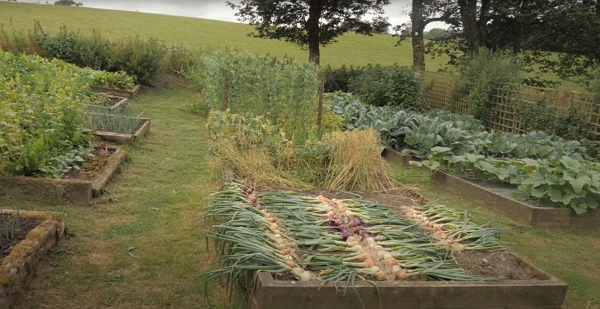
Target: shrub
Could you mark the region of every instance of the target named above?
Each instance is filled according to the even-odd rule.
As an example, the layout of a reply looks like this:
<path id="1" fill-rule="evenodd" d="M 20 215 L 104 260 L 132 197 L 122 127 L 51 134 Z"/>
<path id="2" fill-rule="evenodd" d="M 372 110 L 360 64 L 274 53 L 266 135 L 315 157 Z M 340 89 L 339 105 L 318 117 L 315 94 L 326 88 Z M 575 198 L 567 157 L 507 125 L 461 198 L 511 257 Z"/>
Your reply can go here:
<path id="1" fill-rule="evenodd" d="M 344 65 L 337 69 L 333 69 L 328 65 L 324 71 L 325 77 L 324 92 L 330 93 L 338 91 L 346 93 L 349 92 L 349 83 L 352 78 L 356 78 L 365 70 L 361 67 L 354 68 L 353 66 L 347 67 Z"/>
<path id="2" fill-rule="evenodd" d="M 11 29 L 10 31 L 5 28 L 3 24 L 0 24 L 0 49 L 6 51 L 14 53 L 36 54 L 40 55 L 43 54 L 39 46 L 38 45 L 34 35 L 31 31 L 25 32 L 21 30 L 17 30 L 12 27 L 12 20 L 11 23 Z"/>
<path id="3" fill-rule="evenodd" d="M 75 57 L 76 35 L 73 31 L 69 32 L 66 26 L 61 26 L 58 33 L 54 36 L 50 35 L 43 31 L 40 24 L 37 21 L 34 32 L 38 43 L 40 47 L 48 57 L 62 60 L 73 64 Z"/>
<path id="4" fill-rule="evenodd" d="M 408 67 L 404 67 L 397 65 L 388 66 L 374 65 L 369 65 L 364 68 L 363 73 L 351 79 L 349 85 L 350 92 L 357 95 L 367 104 L 378 106 L 393 106 L 417 110 L 421 110 L 422 108 L 419 97 L 420 80 L 416 77 L 413 69 Z"/>
<path id="5" fill-rule="evenodd" d="M 198 51 L 187 48 L 182 45 L 175 45 L 170 47 L 167 53 L 165 63 L 165 72 L 178 75 L 183 76 L 185 71 L 190 67 L 194 65 L 197 60 L 200 56 Z"/>
<path id="6" fill-rule="evenodd" d="M 86 35 L 79 33 L 75 37 L 75 43 L 73 49 L 72 63 L 73 63 L 80 67 L 88 67 L 97 70 L 109 70 L 110 50 L 110 43 L 107 39 L 103 38 L 100 32 L 94 29 L 91 35 Z"/>
<path id="7" fill-rule="evenodd" d="M 471 88 L 466 98 L 470 113 L 476 118 L 486 123 L 494 117 L 493 111 L 495 110 L 493 96 L 496 95 L 504 95 L 498 91 L 497 86 L 500 84 L 510 83 L 519 84 L 523 81 L 521 71 L 523 64 L 521 60 L 508 51 L 493 51 L 486 49 L 480 49 L 479 54 L 459 64 L 458 69 L 461 75 L 473 83 Z"/>
<path id="8" fill-rule="evenodd" d="M 593 71 L 593 72 L 590 78 L 587 82 L 586 85 L 586 89 L 591 95 L 592 100 L 595 104 L 600 105 L 600 66 Z"/>
<path id="9" fill-rule="evenodd" d="M 166 45 L 155 38 L 143 39 L 138 36 L 121 39 L 112 43 L 110 48 L 109 71 L 124 71 L 133 76 L 138 83 L 150 84 L 153 77 L 163 69 L 164 57 L 166 53 Z"/>
<path id="10" fill-rule="evenodd" d="M 96 70 L 105 70 L 113 72 L 124 71 L 134 77 L 135 81 L 140 83 L 149 84 L 154 76 L 163 69 L 164 60 L 167 50 L 165 44 L 153 38 L 145 39 L 138 37 L 128 37 L 114 42 L 103 38 L 99 31 L 95 31 L 89 35 L 73 32 L 62 26 L 57 34 L 53 36 L 44 31 L 40 23 L 36 21 L 34 35 L 42 51 L 51 58 L 55 58 L 84 67 L 89 67 Z"/>

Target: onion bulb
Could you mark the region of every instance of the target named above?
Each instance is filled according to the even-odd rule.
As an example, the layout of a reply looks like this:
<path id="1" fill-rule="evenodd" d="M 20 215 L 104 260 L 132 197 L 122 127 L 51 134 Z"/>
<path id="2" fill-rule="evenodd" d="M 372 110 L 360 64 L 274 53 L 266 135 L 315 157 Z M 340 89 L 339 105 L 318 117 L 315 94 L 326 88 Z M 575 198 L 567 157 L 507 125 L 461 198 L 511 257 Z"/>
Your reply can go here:
<path id="1" fill-rule="evenodd" d="M 306 271 L 303 269 L 299 267 L 296 267 L 292 269 L 294 276 L 300 281 L 310 281 L 311 279 L 311 277 L 310 272 Z"/>

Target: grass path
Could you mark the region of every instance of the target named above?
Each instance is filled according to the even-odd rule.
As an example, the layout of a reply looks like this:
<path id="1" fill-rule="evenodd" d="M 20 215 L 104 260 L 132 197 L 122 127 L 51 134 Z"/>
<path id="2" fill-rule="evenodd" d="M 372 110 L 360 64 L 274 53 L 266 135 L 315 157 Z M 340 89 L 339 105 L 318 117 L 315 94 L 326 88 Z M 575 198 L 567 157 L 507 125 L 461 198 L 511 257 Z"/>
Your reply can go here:
<path id="1" fill-rule="evenodd" d="M 60 211 L 66 214 L 68 227 L 73 236 L 55 247 L 35 280 L 31 291 L 20 299 L 16 308 L 156 308 L 206 308 L 203 282 L 197 277 L 214 260 L 214 253 L 205 251 L 205 228 L 199 219 L 207 195 L 219 188 L 218 175 L 212 175 L 208 165 L 209 157 L 205 116 L 194 115 L 176 108 L 184 102 L 196 99 L 193 93 L 178 91 L 154 91 L 145 89 L 135 103 L 136 107 L 152 118 L 151 134 L 139 144 L 127 148 L 131 161 L 108 187 L 109 192 L 91 207 L 64 205 L 49 206 L 36 203 L 21 203 L 20 209 Z M 219 289 L 211 289 L 218 306 L 227 308 L 225 301 L 219 301 Z"/>

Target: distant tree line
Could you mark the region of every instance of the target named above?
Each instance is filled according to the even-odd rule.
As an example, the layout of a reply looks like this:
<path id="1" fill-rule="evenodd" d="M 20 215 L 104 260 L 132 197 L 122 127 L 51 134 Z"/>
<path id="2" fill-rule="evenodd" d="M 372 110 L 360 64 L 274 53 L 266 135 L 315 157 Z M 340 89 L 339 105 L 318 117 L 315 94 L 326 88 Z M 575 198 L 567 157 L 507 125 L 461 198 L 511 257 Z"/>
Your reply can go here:
<path id="1" fill-rule="evenodd" d="M 420 69 L 425 69 L 424 56 L 425 50 L 436 55 L 444 54 L 450 56 L 450 64 L 455 64 L 463 58 L 478 54 L 481 47 L 493 50 L 508 49 L 515 55 L 521 55 L 528 65 L 538 67 L 540 72 L 553 72 L 564 78 L 589 74 L 589 68 L 600 64 L 600 0 L 413 0 L 411 8 L 411 34 L 414 56 L 414 66 Z M 424 44 L 424 30 L 427 25 L 438 20 L 451 25 L 445 33 L 437 30 L 428 38 L 434 41 Z M 550 52 L 557 52 L 559 57 L 549 57 Z"/>
<path id="2" fill-rule="evenodd" d="M 76 4 L 76 2 L 72 0 L 60 0 L 55 2 L 54 1 L 54 5 L 63 5 L 70 6 L 74 4 Z"/>

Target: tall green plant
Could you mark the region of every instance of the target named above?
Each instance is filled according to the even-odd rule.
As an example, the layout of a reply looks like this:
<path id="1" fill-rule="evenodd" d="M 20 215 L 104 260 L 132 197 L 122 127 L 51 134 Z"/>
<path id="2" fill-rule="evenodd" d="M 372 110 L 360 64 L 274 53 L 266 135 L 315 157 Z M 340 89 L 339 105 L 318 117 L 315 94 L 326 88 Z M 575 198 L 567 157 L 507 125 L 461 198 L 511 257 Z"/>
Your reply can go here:
<path id="1" fill-rule="evenodd" d="M 233 113 L 244 114 L 265 115 L 272 122 L 295 134 L 310 129 L 317 106 L 318 82 L 318 68 L 312 64 L 301 62 L 288 58 L 279 59 L 266 55 L 257 55 L 236 50 L 229 50 L 209 49 L 200 55 L 200 59 L 187 69 L 184 75 L 198 85 L 204 92 L 208 106 L 214 110 L 228 109 Z"/>
<path id="2" fill-rule="evenodd" d="M 486 123 L 494 117 L 495 105 L 494 96 L 501 96 L 510 95 L 499 90 L 498 85 L 507 83 L 520 84 L 523 80 L 521 71 L 523 64 L 521 60 L 508 51 L 493 51 L 486 49 L 481 49 L 478 55 L 466 60 L 458 66 L 459 73 L 468 80 L 475 81 L 466 98 L 470 113 L 478 119 Z"/>
<path id="3" fill-rule="evenodd" d="M 396 64 L 391 66 L 371 65 L 366 66 L 363 72 L 350 80 L 348 87 L 350 92 L 357 95 L 367 104 L 378 106 L 393 106 L 422 111 L 421 103 L 419 98 L 420 80 L 413 69 L 409 67 L 403 67 Z"/>
<path id="4" fill-rule="evenodd" d="M 0 175 L 30 175 L 59 177 L 69 168 L 69 164 L 81 159 L 91 152 L 90 135 L 86 134 L 83 125 L 84 104 L 89 102 L 89 77 L 78 68 L 59 60 L 48 61 L 38 57 L 27 56 L 22 54 L 0 53 Z"/>

